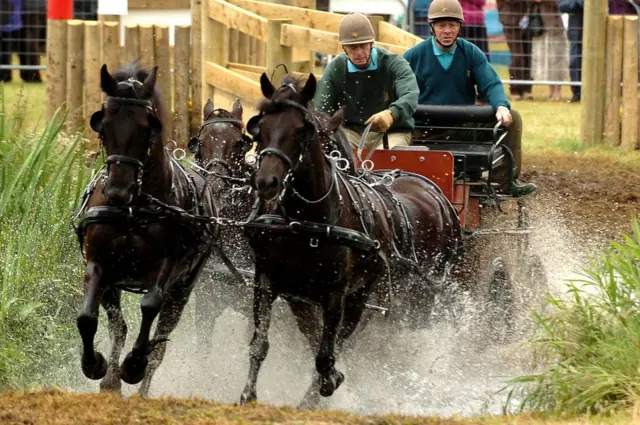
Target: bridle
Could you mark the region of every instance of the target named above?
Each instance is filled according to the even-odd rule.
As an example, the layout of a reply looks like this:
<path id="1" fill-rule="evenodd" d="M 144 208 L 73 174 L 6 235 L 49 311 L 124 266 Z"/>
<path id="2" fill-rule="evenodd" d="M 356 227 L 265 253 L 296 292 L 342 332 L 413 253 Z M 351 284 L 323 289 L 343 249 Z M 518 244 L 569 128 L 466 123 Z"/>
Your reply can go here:
<path id="1" fill-rule="evenodd" d="M 135 84 L 142 86 L 141 82 L 133 78 L 118 83 L 118 85 L 127 85 L 137 98 L 127 98 L 123 97 L 107 96 L 102 106 L 101 110 L 93 114 L 92 121 L 92 126 L 94 120 L 103 119 L 105 107 L 116 104 L 114 105 L 133 107 L 141 107 L 149 111 L 150 116 L 154 118 L 161 124 L 157 116 L 157 112 L 153 104 L 150 100 L 140 99 L 136 89 Z M 135 185 L 136 187 L 135 194 L 140 195 L 142 188 L 142 184 L 144 169 L 148 161 L 157 138 L 153 133 L 148 140 L 148 147 L 143 161 L 128 155 L 115 154 L 107 156 L 105 162 L 107 168 L 107 172 L 103 178 L 107 179 L 111 165 L 127 164 L 135 167 Z M 98 130 L 98 136 L 101 141 L 101 146 L 103 153 L 106 152 L 103 129 Z M 102 184 L 103 194 L 107 184 Z"/>
<path id="2" fill-rule="evenodd" d="M 210 125 L 221 123 L 228 123 L 239 129 L 241 133 L 240 139 L 231 142 L 235 144 L 242 142 L 244 144 L 250 145 L 254 142 L 244 131 L 244 123 L 240 120 L 234 117 L 221 116 L 220 114 L 227 111 L 220 108 L 214 110 L 208 114 L 200 128 L 198 134 L 194 137 L 190 139 L 188 149 L 198 157 L 202 158 L 203 141 L 202 136 L 203 130 Z M 239 183 L 242 184 L 247 182 L 244 178 L 233 177 L 233 167 L 225 160 L 218 158 L 213 158 L 206 163 L 202 168 L 206 173 L 222 179 L 227 184 Z M 227 174 L 225 175 L 213 171 L 215 166 L 220 166 L 224 168 Z"/>
<path id="3" fill-rule="evenodd" d="M 267 156 L 275 156 L 283 162 L 287 169 L 283 182 L 281 193 L 277 197 L 280 202 L 283 198 L 288 188 L 292 190 L 293 195 L 307 204 L 315 204 L 324 201 L 331 193 L 336 185 L 336 170 L 335 163 L 329 158 L 327 158 L 331 166 L 331 182 L 327 193 L 318 199 L 314 200 L 310 200 L 302 196 L 293 186 L 293 175 L 304 160 L 309 151 L 310 144 L 314 139 L 318 132 L 315 124 L 316 118 L 312 116 L 308 110 L 299 103 L 288 99 L 281 100 L 271 100 L 263 106 L 262 111 L 259 115 L 253 117 L 249 120 L 248 129 L 258 143 L 260 142 L 259 122 L 263 116 L 278 113 L 287 108 L 292 108 L 300 112 L 303 116 L 305 127 L 304 137 L 300 141 L 300 153 L 298 157 L 292 160 L 289 156 L 280 149 L 272 147 L 265 148 L 258 153 L 256 160 L 256 173 L 259 169 L 263 158 Z M 296 88 L 291 84 L 284 84 L 272 95 L 272 99 L 282 88 L 290 88 L 297 94 Z"/>

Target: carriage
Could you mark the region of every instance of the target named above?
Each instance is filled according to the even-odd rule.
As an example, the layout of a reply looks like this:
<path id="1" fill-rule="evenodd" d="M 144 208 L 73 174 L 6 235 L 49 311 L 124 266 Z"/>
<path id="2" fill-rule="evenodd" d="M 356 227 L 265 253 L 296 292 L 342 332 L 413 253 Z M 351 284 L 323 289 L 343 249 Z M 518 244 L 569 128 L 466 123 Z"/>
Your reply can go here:
<path id="1" fill-rule="evenodd" d="M 532 250 L 530 240 L 533 229 L 530 214 L 530 196 L 519 198 L 497 193 L 493 176 L 496 169 L 506 162 L 512 172 L 513 154 L 502 142 L 509 131 L 496 120 L 492 107 L 488 105 L 461 106 L 455 105 L 419 105 L 414 115 L 416 125 L 411 145 L 372 151 L 358 158 L 358 166 L 375 170 L 400 169 L 427 177 L 437 185 L 456 209 L 463 230 L 465 253 L 462 260 L 469 271 L 482 270 L 475 282 L 474 295 L 485 300 L 483 316 L 492 337 L 503 340 L 506 335 L 515 331 L 517 315 L 530 307 L 538 306 L 547 288 L 546 274 L 540 258 Z M 446 135 L 438 138 L 423 137 L 432 130 L 444 130 Z M 471 133 L 471 137 L 456 138 L 457 132 Z M 491 132 L 491 137 L 483 136 L 481 132 Z"/>
<path id="2" fill-rule="evenodd" d="M 514 333 L 519 313 L 527 314 L 527 308 L 538 305 L 546 288 L 546 275 L 540 259 L 529 246 L 532 229 L 528 205 L 529 197 L 515 199 L 509 195 L 497 194 L 493 171 L 506 162 L 514 160 L 509 149 L 501 143 L 509 131 L 498 123 L 490 106 L 419 105 L 414 115 L 416 126 L 411 146 L 359 152 L 354 149 L 357 168 L 377 172 L 399 169 L 426 177 L 438 186 L 457 211 L 464 237 L 464 255 L 459 266 L 469 271 L 468 279 L 475 279 L 474 283 L 467 283 L 463 289 L 482 301 L 483 310 L 478 316 L 485 322 L 483 326 L 492 339 L 504 341 L 506 336 Z M 211 282 L 221 279 L 227 281 L 226 289 L 233 288 L 218 295 L 221 307 L 233 305 L 233 309 L 240 310 L 247 300 L 232 299 L 238 295 L 238 280 L 242 281 L 246 297 L 250 297 L 252 292 L 253 267 L 243 258 L 235 265 L 212 260 L 206 269 Z M 388 313 L 390 307 L 381 300 L 370 300 L 366 305 L 368 309 Z M 448 130 L 448 136 L 438 139 L 420 137 L 431 129 Z M 455 137 L 456 131 L 470 132 L 473 136 L 460 139 Z M 460 291 L 451 294 L 444 302 L 454 303 Z M 481 132 L 491 132 L 491 137 L 482 136 Z"/>

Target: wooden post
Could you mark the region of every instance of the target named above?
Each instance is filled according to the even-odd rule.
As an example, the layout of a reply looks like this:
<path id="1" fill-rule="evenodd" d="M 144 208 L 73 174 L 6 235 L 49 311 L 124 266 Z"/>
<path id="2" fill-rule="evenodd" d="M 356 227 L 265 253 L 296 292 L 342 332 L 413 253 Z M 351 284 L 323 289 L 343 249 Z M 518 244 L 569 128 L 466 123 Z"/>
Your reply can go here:
<path id="1" fill-rule="evenodd" d="M 46 120 L 51 120 L 55 112 L 66 100 L 66 79 L 67 57 L 67 20 L 48 19 L 47 24 L 47 73 L 46 77 L 47 81 L 46 89 L 47 105 Z"/>
<path id="2" fill-rule="evenodd" d="M 259 40 L 254 37 L 249 37 L 249 64 L 253 65 L 257 65 L 258 64 L 257 60 L 258 42 Z"/>
<path id="3" fill-rule="evenodd" d="M 606 31 L 608 4 L 607 0 L 584 0 L 584 9 L 583 54 L 582 58 L 581 139 L 587 143 L 593 145 L 602 143 L 604 114 L 605 61 L 606 57 L 605 51 Z"/>
<path id="4" fill-rule="evenodd" d="M 191 136 L 193 137 L 198 130 L 201 124 L 201 117 L 203 105 L 202 100 L 202 77 L 203 73 L 202 68 L 202 20 L 208 18 L 202 16 L 202 9 L 201 0 L 191 0 L 191 16 L 192 20 L 191 25 L 191 61 L 192 65 L 191 74 L 192 98 L 192 111 Z"/>
<path id="5" fill-rule="evenodd" d="M 275 72 L 277 66 L 281 64 L 286 65 L 287 69 L 291 69 L 292 65 L 292 48 L 280 45 L 281 31 L 282 24 L 292 24 L 292 19 L 268 19 L 268 26 L 267 39 L 266 62 L 267 74 L 275 86 L 279 86 L 282 78 L 285 74 L 285 70 L 280 66 Z M 273 79 L 271 77 L 273 72 Z"/>
<path id="6" fill-rule="evenodd" d="M 165 129 L 165 133 L 168 137 L 173 135 L 172 93 L 172 88 L 171 59 L 169 33 L 169 27 L 165 25 L 155 25 L 154 29 L 155 37 L 155 62 L 158 67 L 158 78 L 157 83 L 162 94 L 164 115 L 161 118 Z"/>
<path id="7" fill-rule="evenodd" d="M 174 64 L 175 68 L 174 77 L 175 97 L 174 132 L 176 144 L 182 148 L 186 148 L 190 135 L 189 125 L 190 121 L 188 106 L 189 96 L 189 77 L 190 26 L 179 25 L 175 27 L 175 57 Z"/>
<path id="8" fill-rule="evenodd" d="M 201 16 L 202 64 L 202 72 L 201 76 L 202 84 L 202 101 L 201 106 L 203 106 L 205 101 L 208 99 L 214 100 L 214 88 L 206 82 L 205 67 L 207 62 L 215 62 L 216 56 L 216 45 L 224 42 L 228 50 L 228 40 L 220 40 L 216 39 L 216 22 L 209 18 L 208 0 L 202 0 Z M 200 108 L 200 115 L 202 112 L 202 108 Z"/>
<path id="9" fill-rule="evenodd" d="M 238 57 L 239 57 L 238 53 L 239 31 L 236 29 L 230 28 L 229 47 L 229 61 L 234 63 L 238 63 Z"/>
<path id="10" fill-rule="evenodd" d="M 120 42 L 119 23 L 115 22 L 104 22 L 103 25 L 102 47 L 103 57 L 102 61 L 107 65 L 107 69 L 112 73 L 120 67 L 121 61 L 120 52 L 121 54 Z"/>
<path id="11" fill-rule="evenodd" d="M 96 111 L 100 110 L 103 97 L 100 85 L 100 71 L 102 64 L 100 42 L 100 35 L 103 24 L 97 21 L 84 21 L 84 31 L 85 35 L 84 42 L 84 64 L 86 88 L 86 96 L 85 105 L 86 105 L 84 126 L 85 130 L 85 136 L 89 141 L 88 150 L 95 151 L 99 150 L 98 138 L 95 132 L 90 128 L 90 119 L 92 114 Z"/>
<path id="12" fill-rule="evenodd" d="M 608 16 L 607 39 L 606 47 L 607 51 L 606 68 L 606 77 L 607 81 L 606 90 L 605 119 L 605 139 L 608 144 L 616 146 L 620 144 L 620 132 L 621 118 L 620 120 L 622 70 L 623 46 L 623 18 L 620 16 Z"/>
<path id="13" fill-rule="evenodd" d="M 140 58 L 140 48 L 139 29 L 138 25 L 132 24 L 127 24 L 125 28 L 125 62 L 129 62 L 134 61 Z"/>
<path id="14" fill-rule="evenodd" d="M 240 31 L 238 39 L 238 62 L 244 64 L 250 64 L 249 47 L 250 43 L 249 42 L 250 37 L 246 34 L 241 32 Z"/>
<path id="15" fill-rule="evenodd" d="M 638 16 L 625 16 L 624 20 L 623 37 L 624 50 L 623 65 L 623 103 L 622 126 L 621 147 L 628 150 L 634 150 L 638 145 L 638 55 Z"/>
<path id="16" fill-rule="evenodd" d="M 67 104 L 70 110 L 67 123 L 67 128 L 69 132 L 73 132 L 80 131 L 84 124 L 83 104 L 84 84 L 83 78 L 84 58 L 84 23 L 80 20 L 69 20 L 67 23 L 67 44 L 66 91 L 67 89 L 66 98 Z"/>
<path id="17" fill-rule="evenodd" d="M 140 55 L 142 59 L 141 64 L 146 67 L 151 67 L 156 64 L 155 60 L 154 33 L 154 29 L 153 25 L 141 24 L 139 27 L 140 49 Z"/>

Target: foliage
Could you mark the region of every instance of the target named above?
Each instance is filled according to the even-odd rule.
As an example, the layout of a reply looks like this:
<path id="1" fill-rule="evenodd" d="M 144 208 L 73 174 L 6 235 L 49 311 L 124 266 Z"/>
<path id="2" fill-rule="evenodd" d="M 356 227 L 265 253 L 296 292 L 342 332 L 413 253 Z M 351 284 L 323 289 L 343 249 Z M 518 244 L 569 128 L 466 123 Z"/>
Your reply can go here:
<path id="1" fill-rule="evenodd" d="M 549 296 L 548 300 L 553 311 L 545 316 L 535 315 L 540 328 L 539 334 L 533 341 L 544 361 L 543 372 L 520 377 L 512 382 L 511 399 L 520 399 L 520 410 L 549 411 L 560 414 L 598 414 L 610 412 L 635 405 L 640 394 L 640 223 L 635 217 L 630 235 L 625 235 L 620 243 L 612 242 L 610 248 L 597 260 L 591 262 L 583 270 L 583 279 L 569 281 L 568 298 Z"/>
<path id="2" fill-rule="evenodd" d="M 77 338 L 74 318 L 80 301 L 82 275 L 81 258 L 70 223 L 71 213 L 76 206 L 91 173 L 84 162 L 84 150 L 81 137 L 70 139 L 61 133 L 66 116 L 59 110 L 40 135 L 28 136 L 21 132 L 20 114 L 8 114 L 3 101 L 0 112 L 0 389 L 22 387 L 42 383 L 61 383 L 60 369 L 77 350 Z"/>

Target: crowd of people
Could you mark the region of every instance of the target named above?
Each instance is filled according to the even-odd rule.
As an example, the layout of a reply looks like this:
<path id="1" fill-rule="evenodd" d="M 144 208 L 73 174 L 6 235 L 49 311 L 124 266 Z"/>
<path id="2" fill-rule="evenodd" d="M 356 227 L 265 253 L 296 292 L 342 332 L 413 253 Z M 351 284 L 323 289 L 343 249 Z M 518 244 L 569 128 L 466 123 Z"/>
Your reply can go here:
<path id="1" fill-rule="evenodd" d="M 582 38 L 584 0 L 496 0 L 496 7 L 506 43 L 510 52 L 509 76 L 511 80 L 516 80 L 509 88 L 511 100 L 533 100 L 531 84 L 526 83 L 531 80 L 557 82 L 570 81 L 581 82 Z M 486 18 L 487 0 L 460 0 L 464 15 L 465 23 L 462 37 L 475 44 L 490 58 Z M 433 0 L 411 0 L 410 5 L 413 11 L 414 33 L 425 38 L 431 34 L 427 19 L 427 12 Z M 609 13 L 616 15 L 636 15 L 640 7 L 637 0 L 609 0 Z M 561 84 L 549 84 L 548 100 L 561 100 Z M 569 102 L 580 102 L 580 86 L 571 86 L 572 94 Z M 567 26 L 563 21 L 561 16 L 568 13 Z"/>

